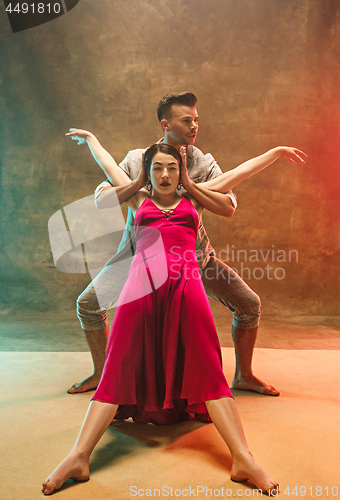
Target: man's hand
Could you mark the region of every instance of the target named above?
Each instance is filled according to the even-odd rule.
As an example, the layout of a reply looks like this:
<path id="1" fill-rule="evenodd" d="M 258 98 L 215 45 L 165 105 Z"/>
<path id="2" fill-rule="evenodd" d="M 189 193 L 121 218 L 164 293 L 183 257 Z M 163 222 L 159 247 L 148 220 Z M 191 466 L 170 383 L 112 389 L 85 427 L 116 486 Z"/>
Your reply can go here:
<path id="1" fill-rule="evenodd" d="M 78 145 L 84 144 L 88 138 L 92 135 L 91 132 L 80 129 L 71 128 L 68 133 L 65 134 L 65 136 L 71 137 L 72 140 L 76 140 L 78 141 Z"/>
<path id="2" fill-rule="evenodd" d="M 139 172 L 137 180 L 138 180 L 141 189 L 143 187 L 147 184 L 148 179 L 147 174 L 147 170 L 145 166 L 145 153 L 142 153 L 142 159 L 141 168 Z"/>
<path id="3" fill-rule="evenodd" d="M 277 149 L 281 157 L 288 159 L 291 162 L 305 163 L 304 158 L 306 159 L 309 156 L 302 151 L 296 148 L 290 147 L 285 147 L 281 146 L 281 147 L 274 148 Z"/>
<path id="4" fill-rule="evenodd" d="M 182 159 L 181 171 L 181 175 L 180 178 L 184 189 L 188 190 L 188 189 L 193 181 L 189 178 L 187 168 L 187 157 L 186 146 L 181 146 L 180 148 L 180 152 Z"/>

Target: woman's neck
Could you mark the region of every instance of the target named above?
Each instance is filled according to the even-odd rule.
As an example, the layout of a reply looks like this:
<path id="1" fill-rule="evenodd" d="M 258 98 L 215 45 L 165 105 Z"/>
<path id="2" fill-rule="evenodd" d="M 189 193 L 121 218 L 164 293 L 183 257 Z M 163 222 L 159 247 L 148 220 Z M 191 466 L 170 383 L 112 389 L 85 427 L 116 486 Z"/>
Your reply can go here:
<path id="1" fill-rule="evenodd" d="M 180 201 L 181 197 L 176 192 L 168 194 L 162 194 L 157 192 L 153 192 L 151 196 L 152 200 L 159 206 L 163 208 L 172 208 Z"/>

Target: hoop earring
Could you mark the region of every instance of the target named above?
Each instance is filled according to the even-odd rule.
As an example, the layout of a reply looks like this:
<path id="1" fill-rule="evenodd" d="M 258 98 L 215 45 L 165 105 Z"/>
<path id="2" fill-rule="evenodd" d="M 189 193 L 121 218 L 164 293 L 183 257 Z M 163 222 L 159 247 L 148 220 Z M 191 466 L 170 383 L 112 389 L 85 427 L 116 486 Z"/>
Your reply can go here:
<path id="1" fill-rule="evenodd" d="M 148 180 L 146 185 L 146 189 L 147 189 L 150 194 L 152 190 L 152 185 L 150 180 Z"/>

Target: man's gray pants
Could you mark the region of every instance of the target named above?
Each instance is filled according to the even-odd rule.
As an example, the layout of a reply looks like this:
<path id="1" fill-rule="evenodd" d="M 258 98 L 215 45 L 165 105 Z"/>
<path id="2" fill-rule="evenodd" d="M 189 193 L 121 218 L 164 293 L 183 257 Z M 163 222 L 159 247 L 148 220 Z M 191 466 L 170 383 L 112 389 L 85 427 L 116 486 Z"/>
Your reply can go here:
<path id="1" fill-rule="evenodd" d="M 231 268 L 214 256 L 211 256 L 206 267 L 201 270 L 201 276 L 207 295 L 229 308 L 233 315 L 233 326 L 238 328 L 249 329 L 257 327 L 259 323 L 261 302 L 258 296 Z M 77 303 L 77 314 L 83 329 L 96 331 L 105 328 L 108 324 L 106 311 L 114 306 L 126 281 L 132 258 L 123 256 L 111 264 L 106 265 L 78 298 Z"/>

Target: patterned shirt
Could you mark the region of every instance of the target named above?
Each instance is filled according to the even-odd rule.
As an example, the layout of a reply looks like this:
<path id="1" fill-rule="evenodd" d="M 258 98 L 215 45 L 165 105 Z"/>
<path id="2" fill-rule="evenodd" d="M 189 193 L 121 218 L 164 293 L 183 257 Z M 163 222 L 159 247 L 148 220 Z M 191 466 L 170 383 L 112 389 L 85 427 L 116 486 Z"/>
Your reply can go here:
<path id="1" fill-rule="evenodd" d="M 194 146 L 189 145 L 187 148 L 187 168 L 190 179 L 197 183 L 209 181 L 223 174 L 217 163 L 211 154 L 203 154 L 199 149 Z M 200 216 L 199 221 L 198 234 L 196 244 L 196 250 L 199 264 L 203 269 L 207 264 L 211 256 L 216 254 L 211 245 L 202 222 L 202 217 Z M 133 247 L 135 232 L 133 211 L 129 207 L 125 229 L 116 254 L 107 264 L 107 266 Z M 141 166 L 142 154 L 147 149 L 136 149 L 129 152 L 119 166 L 128 176 L 131 180 L 135 180 L 138 176 Z M 101 183 L 97 188 L 95 192 L 95 200 L 99 199 L 104 187 L 113 186 L 108 180 Z M 231 199 L 234 208 L 237 208 L 237 199 L 235 194 L 231 190 L 227 194 Z M 178 194 L 182 193 L 183 189 L 178 189 Z M 163 142 L 163 138 L 161 140 L 157 142 Z"/>

